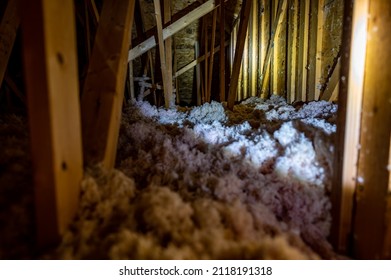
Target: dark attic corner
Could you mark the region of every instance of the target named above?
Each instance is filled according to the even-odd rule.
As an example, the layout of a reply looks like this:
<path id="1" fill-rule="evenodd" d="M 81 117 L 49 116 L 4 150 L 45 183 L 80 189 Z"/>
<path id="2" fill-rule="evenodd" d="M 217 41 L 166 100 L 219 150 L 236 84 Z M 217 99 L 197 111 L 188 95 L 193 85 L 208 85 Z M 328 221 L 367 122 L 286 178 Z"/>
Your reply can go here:
<path id="1" fill-rule="evenodd" d="M 0 5 L 0 259 L 391 259 L 391 151 L 391 69 L 388 64 L 391 59 L 391 1 L 359 0 L 210 0 L 206 1 L 154 0 L 86 0 L 82 1 L 22 0 L 4 0 Z"/>

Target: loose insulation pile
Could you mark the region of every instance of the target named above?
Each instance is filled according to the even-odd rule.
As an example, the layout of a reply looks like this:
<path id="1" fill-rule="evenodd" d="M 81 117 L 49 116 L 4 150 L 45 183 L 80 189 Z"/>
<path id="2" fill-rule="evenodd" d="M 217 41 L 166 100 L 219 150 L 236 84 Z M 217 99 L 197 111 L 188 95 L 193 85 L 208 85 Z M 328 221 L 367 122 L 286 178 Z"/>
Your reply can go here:
<path id="1" fill-rule="evenodd" d="M 336 130 L 335 121 L 336 105 L 325 102 L 312 102 L 299 107 L 290 106 L 280 97 L 274 96 L 269 100 L 251 98 L 234 107 L 234 112 L 225 109 L 223 104 L 213 102 L 199 107 L 167 109 L 156 108 L 145 102 L 134 102 L 124 111 L 119 141 L 116 170 L 107 172 L 97 166 L 88 168 L 81 187 L 82 191 L 78 214 L 57 249 L 40 257 L 61 259 L 299 259 L 338 258 L 326 241 L 331 225 L 329 193 L 333 150 L 332 138 Z"/>

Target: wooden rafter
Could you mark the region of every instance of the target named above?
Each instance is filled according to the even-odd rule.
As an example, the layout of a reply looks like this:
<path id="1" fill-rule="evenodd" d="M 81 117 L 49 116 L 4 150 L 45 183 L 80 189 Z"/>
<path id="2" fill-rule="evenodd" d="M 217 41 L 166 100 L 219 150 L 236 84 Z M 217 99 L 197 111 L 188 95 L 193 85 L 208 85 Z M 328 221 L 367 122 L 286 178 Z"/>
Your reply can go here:
<path id="1" fill-rule="evenodd" d="M 84 152 L 86 160 L 89 164 L 102 162 L 105 168 L 110 169 L 114 166 L 120 122 L 127 68 L 127 53 L 129 49 L 135 2 L 132 0 L 114 0 L 104 2 L 87 75 L 81 102 L 82 114 Z M 110 40 L 107 39 L 109 35 Z"/>

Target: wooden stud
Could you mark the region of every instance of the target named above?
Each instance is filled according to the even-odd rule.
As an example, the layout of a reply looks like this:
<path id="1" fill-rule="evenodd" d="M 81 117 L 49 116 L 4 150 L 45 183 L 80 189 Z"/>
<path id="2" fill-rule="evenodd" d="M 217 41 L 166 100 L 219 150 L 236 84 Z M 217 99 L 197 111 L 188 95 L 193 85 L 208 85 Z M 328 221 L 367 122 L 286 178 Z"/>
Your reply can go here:
<path id="1" fill-rule="evenodd" d="M 233 109 L 237 94 L 238 82 L 240 71 L 245 42 L 245 38 L 247 33 L 247 28 L 249 20 L 250 10 L 251 12 L 252 0 L 243 0 L 242 5 L 238 35 L 238 39 L 236 45 L 235 55 L 233 63 L 233 67 L 230 84 L 228 98 L 228 107 L 231 111 Z"/>
<path id="2" fill-rule="evenodd" d="M 355 199 L 356 204 L 355 211 L 353 243 L 353 257 L 361 259 L 390 259 L 390 243 L 388 247 L 384 246 L 391 237 L 386 234 L 390 232 L 391 224 L 387 223 L 387 219 L 390 214 L 390 209 L 387 209 L 387 201 L 391 195 L 389 188 L 390 170 L 389 164 L 391 128 L 391 69 L 389 65 L 391 58 L 390 48 L 391 42 L 390 32 L 391 26 L 391 1 L 369 1 L 369 7 L 368 11 L 364 11 L 367 1 L 362 1 L 363 13 L 358 28 L 366 29 L 366 19 L 369 11 L 366 59 L 364 71 L 363 96 L 361 118 L 360 153 L 359 151 L 357 185 Z M 366 43 L 360 41 L 360 48 Z M 361 1 L 356 0 L 355 4 L 359 5 Z M 352 145 L 351 139 L 345 139 Z M 351 70 L 356 71 L 360 69 L 354 68 Z M 349 79 L 350 83 L 355 81 Z M 358 90 L 353 93 L 358 94 Z"/>
<path id="3" fill-rule="evenodd" d="M 253 0 L 252 9 L 252 16 L 251 14 L 252 19 L 251 23 L 252 27 L 250 28 L 251 32 L 251 41 L 250 54 L 251 52 L 250 61 L 250 74 L 251 72 L 250 79 L 250 96 L 257 96 L 257 83 L 258 57 L 259 40 L 258 35 L 258 24 L 259 20 L 258 9 L 258 0 Z"/>
<path id="4" fill-rule="evenodd" d="M 337 126 L 336 151 L 334 158 L 334 164 L 335 172 L 333 178 L 333 186 L 331 197 L 333 206 L 332 210 L 333 222 L 331 232 L 331 239 L 336 249 L 343 253 L 347 253 L 349 249 L 349 245 L 352 232 L 353 199 L 356 187 L 357 175 L 357 166 L 359 147 L 361 110 L 364 80 L 364 70 L 366 51 L 366 32 L 369 0 L 358 0 L 354 1 L 353 15 L 349 15 L 350 0 L 345 1 L 345 13 L 344 18 L 348 27 L 349 19 L 352 18 L 352 28 L 351 32 L 346 26 L 344 32 L 344 46 L 351 46 L 350 51 L 346 50 L 342 53 L 340 97 L 338 98 L 339 108 Z"/>
<path id="5" fill-rule="evenodd" d="M 298 20 L 299 4 L 298 0 L 290 0 L 288 12 L 288 20 L 289 24 L 288 33 L 288 48 L 287 53 L 288 51 L 287 68 L 287 99 L 288 103 L 292 103 L 295 101 L 296 93 L 297 64 L 297 47 L 298 25 Z"/>
<path id="6" fill-rule="evenodd" d="M 207 102 L 208 90 L 208 77 L 209 79 L 208 72 L 208 56 L 205 55 L 204 69 L 203 84 L 203 99 L 202 97 L 203 103 Z M 209 40 L 208 33 L 208 18 L 206 14 L 203 18 L 203 34 L 204 50 L 204 54 L 206 54 L 209 52 L 208 45 L 208 38 Z"/>
<path id="7" fill-rule="evenodd" d="M 325 20 L 324 17 L 324 0 L 319 0 L 317 10 L 317 28 L 316 47 L 316 51 L 315 74 L 315 85 L 314 83 L 313 89 L 315 93 L 315 100 L 318 100 L 321 92 L 321 81 L 322 71 L 323 49 L 323 33 Z"/>
<path id="8" fill-rule="evenodd" d="M 278 34 L 273 42 L 272 53 L 270 64 L 271 65 L 270 80 L 271 85 L 270 90 L 270 95 L 277 94 L 278 94 L 279 91 L 278 86 L 278 75 L 279 67 L 278 63 L 279 57 L 279 34 Z M 272 1 L 271 10 L 271 18 L 272 18 L 271 22 L 277 22 L 278 12 L 280 1 Z"/>
<path id="9" fill-rule="evenodd" d="M 20 0 L 9 0 L 6 7 L 2 18 L 0 24 L 0 88 L 1 86 L 7 69 L 9 58 L 10 58 L 20 22 L 20 10 L 19 12 L 20 4 Z"/>
<path id="10" fill-rule="evenodd" d="M 271 19 L 270 16 L 270 0 L 260 0 L 260 6 L 259 11 L 261 15 L 261 21 L 258 35 L 260 39 L 259 57 L 258 72 L 259 70 L 258 79 L 258 87 L 257 91 L 260 97 L 267 98 L 268 94 L 268 89 L 266 84 L 265 86 L 265 90 L 262 89 L 262 84 L 265 77 L 262 76 L 264 67 L 265 69 L 266 59 L 270 38 Z"/>
<path id="11" fill-rule="evenodd" d="M 82 110 L 83 138 L 84 152 L 87 163 L 92 164 L 102 162 L 104 168 L 110 169 L 114 167 L 123 101 L 127 69 L 127 53 L 129 48 L 132 28 L 135 1 L 131 0 L 115 0 L 104 2 L 87 75 L 83 91 L 81 106 Z"/>
<path id="12" fill-rule="evenodd" d="M 272 34 L 267 48 L 267 52 L 266 54 L 261 77 L 261 81 L 262 89 L 260 93 L 261 95 L 265 95 L 269 80 L 270 76 L 270 67 L 269 67 L 271 60 L 272 53 L 274 46 L 274 44 L 277 39 L 279 34 L 282 27 L 282 23 L 283 23 L 287 8 L 287 0 L 282 0 L 282 4 L 278 6 L 280 7 L 276 19 L 273 23 Z"/>
<path id="13" fill-rule="evenodd" d="M 195 66 L 196 66 L 196 80 L 197 98 L 197 106 L 200 106 L 202 103 L 202 99 L 201 86 L 202 88 L 201 81 L 201 68 L 199 64 L 197 62 L 197 58 L 195 61 L 196 63 L 191 68 Z M 200 54 L 200 50 L 199 43 L 197 40 L 195 43 L 195 57 L 198 58 Z"/>
<path id="14" fill-rule="evenodd" d="M 224 1 L 221 1 L 220 12 L 220 24 L 219 28 L 220 34 L 220 48 L 221 50 L 219 58 L 220 62 L 220 67 L 219 71 L 220 75 L 220 102 L 224 102 L 226 100 L 225 83 L 225 71 L 226 67 L 225 60 L 225 5 Z"/>
<path id="15" fill-rule="evenodd" d="M 309 15 L 310 1 L 306 0 L 304 1 L 300 1 L 299 38 L 298 70 L 297 83 L 297 88 L 296 90 L 297 94 L 295 100 L 298 101 L 307 101 L 307 79 L 308 61 L 309 27 Z"/>
<path id="16" fill-rule="evenodd" d="M 172 38 L 170 37 L 164 41 L 165 46 L 166 66 L 167 75 L 166 73 L 166 77 L 167 81 L 166 89 L 164 89 L 168 91 L 168 93 L 164 95 L 167 96 L 168 100 L 168 105 L 166 101 L 166 107 L 170 106 L 172 95 L 173 90 L 172 71 Z M 164 24 L 168 24 L 171 20 L 171 0 L 164 0 Z"/>
<path id="17" fill-rule="evenodd" d="M 50 0 L 32 1 L 25 0 L 22 5 L 23 21 L 24 62 L 31 142 L 34 171 L 35 197 L 35 208 L 37 223 L 37 242 L 39 246 L 51 245 L 59 241 L 60 235 L 64 233 L 77 211 L 80 186 L 83 174 L 81 133 L 77 63 L 75 20 L 73 0 L 55 1 Z"/>

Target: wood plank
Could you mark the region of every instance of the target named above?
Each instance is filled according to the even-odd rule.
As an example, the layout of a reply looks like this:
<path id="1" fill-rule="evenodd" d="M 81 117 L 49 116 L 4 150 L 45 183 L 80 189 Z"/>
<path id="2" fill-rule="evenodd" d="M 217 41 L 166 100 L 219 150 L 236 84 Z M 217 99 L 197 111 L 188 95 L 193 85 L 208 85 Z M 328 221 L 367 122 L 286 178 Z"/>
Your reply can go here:
<path id="1" fill-rule="evenodd" d="M 273 45 L 273 52 L 271 57 L 270 66 L 271 64 L 270 80 L 271 86 L 270 95 L 277 94 L 278 94 L 278 74 L 279 66 L 278 68 L 279 48 L 279 34 L 278 34 L 275 39 Z M 277 21 L 278 13 L 278 6 L 280 3 L 280 1 L 272 1 L 271 9 L 271 15 L 272 21 L 273 23 Z"/>
<path id="2" fill-rule="evenodd" d="M 299 53 L 298 64 L 297 91 L 295 101 L 307 101 L 307 93 L 308 59 L 309 32 L 309 15 L 310 1 L 300 1 L 300 16 L 299 23 L 300 21 L 299 30 Z"/>
<path id="3" fill-rule="evenodd" d="M 244 49 L 245 41 L 251 8 L 252 4 L 252 0 L 243 0 L 242 5 L 238 35 L 238 39 L 236 43 L 235 57 L 234 58 L 230 84 L 228 98 L 228 107 L 231 111 L 233 109 L 237 94 L 238 82 L 240 71 L 242 58 Z"/>
<path id="4" fill-rule="evenodd" d="M 288 33 L 288 47 L 287 72 L 288 70 L 287 79 L 287 99 L 288 103 L 292 103 L 295 101 L 296 93 L 297 64 L 297 46 L 298 28 L 299 4 L 298 0 L 290 0 L 288 12 L 288 20 L 289 24 Z"/>
<path id="5" fill-rule="evenodd" d="M 6 7 L 2 18 L 0 24 L 0 87 L 1 87 L 7 68 L 16 37 L 18 28 L 20 23 L 20 0 L 9 0 Z"/>
<path id="6" fill-rule="evenodd" d="M 202 103 L 203 103 L 207 102 L 208 90 L 208 60 L 208 56 L 205 56 L 204 68 L 203 85 Z M 204 54 L 206 54 L 209 52 L 208 45 L 209 34 L 208 29 L 208 19 L 207 21 L 208 16 L 206 14 L 203 18 L 203 32 L 204 50 Z"/>
<path id="7" fill-rule="evenodd" d="M 81 132 L 77 62 L 75 19 L 73 0 L 55 1 L 50 0 L 34 1 L 24 0 L 22 7 L 23 21 L 24 63 L 32 153 L 32 157 L 34 168 L 35 202 L 37 233 L 37 242 L 40 247 L 54 244 L 59 241 L 60 235 L 64 233 L 77 210 L 81 182 L 83 173 Z"/>
<path id="8" fill-rule="evenodd" d="M 358 166 L 357 186 L 355 199 L 356 203 L 354 224 L 353 257 L 360 259 L 385 259 L 391 256 L 383 253 L 391 250 L 390 244 L 386 247 L 386 241 L 391 238 L 385 234 L 390 231 L 391 224 L 386 223 L 390 213 L 387 207 L 387 200 L 391 194 L 389 190 L 390 167 L 389 163 L 391 128 L 391 104 L 390 100 L 391 86 L 391 69 L 389 65 L 391 58 L 390 48 L 391 40 L 389 33 L 391 26 L 391 14 L 384 11 L 391 11 L 391 1 L 369 1 L 369 10 L 368 25 L 367 46 L 361 117 L 361 128 L 360 143 L 361 147 L 359 155 Z"/>
<path id="9" fill-rule="evenodd" d="M 339 108 L 337 124 L 336 151 L 334 158 L 334 165 L 335 169 L 333 179 L 333 187 L 331 195 L 331 200 L 333 205 L 332 212 L 333 222 L 331 232 L 331 239 L 334 246 L 340 253 L 347 253 L 351 242 L 350 238 L 352 233 L 353 198 L 356 190 L 357 170 L 357 166 L 359 146 L 361 110 L 364 79 L 364 70 L 366 51 L 366 32 L 368 9 L 368 4 L 369 0 L 357 0 L 354 5 L 353 14 L 349 14 L 350 1 L 345 2 L 346 8 L 344 17 L 345 21 L 344 39 L 343 46 L 351 46 L 350 50 L 344 48 L 341 58 L 341 76 L 346 77 L 341 84 L 340 96 L 338 100 Z M 352 30 L 349 30 L 348 18 L 352 18 Z"/>
<path id="10" fill-rule="evenodd" d="M 225 5 L 224 1 L 221 1 L 220 10 L 220 22 L 219 26 L 220 36 L 220 47 L 222 51 L 221 50 L 219 58 L 220 64 L 219 74 L 220 82 L 220 102 L 224 102 L 226 100 L 225 79 L 226 72 L 225 53 Z"/>
<path id="11" fill-rule="evenodd" d="M 197 98 L 197 106 L 200 106 L 202 103 L 201 83 L 201 68 L 199 64 L 197 62 L 197 58 L 195 61 L 196 63 L 192 67 L 196 66 L 196 80 Z M 200 50 L 199 43 L 197 40 L 195 43 L 195 57 L 198 58 L 200 54 Z"/>
<path id="12" fill-rule="evenodd" d="M 163 30 L 163 41 L 175 34 L 189 25 L 193 22 L 199 19 L 213 10 L 219 6 L 215 4 L 217 0 L 209 0 L 178 20 L 174 22 L 165 28 Z M 128 60 L 132 60 L 136 58 L 151 49 L 157 45 L 156 38 L 152 36 L 147 39 L 130 50 L 128 56 Z"/>
<path id="13" fill-rule="evenodd" d="M 260 93 L 261 95 L 265 95 L 269 80 L 270 76 L 270 68 L 269 66 L 271 62 L 271 57 L 273 52 L 274 44 L 276 41 L 280 32 L 284 18 L 286 14 L 287 6 L 287 0 L 282 0 L 282 4 L 278 6 L 281 8 L 279 9 L 278 14 L 275 21 L 273 22 L 273 26 L 269 43 L 267 48 L 267 52 L 265 58 L 264 66 L 262 71 L 261 80 L 262 89 Z"/>
<path id="14" fill-rule="evenodd" d="M 104 2 L 86 79 L 81 103 L 82 113 L 83 141 L 85 158 L 88 164 L 93 164 L 102 162 L 104 168 L 110 169 L 114 167 L 120 122 L 127 68 L 127 54 L 129 47 L 134 13 L 135 1 L 129 0 L 114 0 Z"/>

